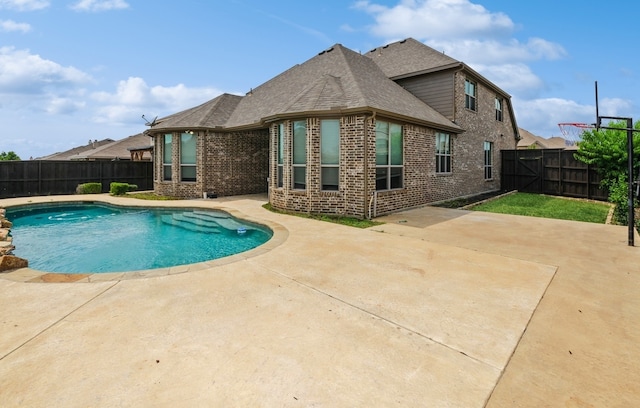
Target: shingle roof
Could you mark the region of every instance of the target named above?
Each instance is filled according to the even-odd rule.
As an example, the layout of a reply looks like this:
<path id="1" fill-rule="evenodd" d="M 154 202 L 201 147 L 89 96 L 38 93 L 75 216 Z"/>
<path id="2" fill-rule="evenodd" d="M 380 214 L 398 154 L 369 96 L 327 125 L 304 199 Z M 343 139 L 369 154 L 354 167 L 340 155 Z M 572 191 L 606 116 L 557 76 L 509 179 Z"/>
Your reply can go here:
<path id="1" fill-rule="evenodd" d="M 69 160 L 107 160 L 122 159 L 129 160 L 131 156 L 130 149 L 135 149 L 153 146 L 149 136 L 142 133 L 140 133 L 101 146 L 90 150 L 84 151 L 68 157 Z"/>
<path id="2" fill-rule="evenodd" d="M 230 129 L 264 127 L 267 122 L 284 117 L 322 113 L 339 115 L 360 110 L 373 110 L 381 114 L 424 124 L 451 132 L 462 132 L 460 127 L 391 80 L 372 59 L 355 52 L 341 45 L 337 44 L 305 62 L 293 67 L 252 90 L 245 97 L 223 94 L 199 106 L 157 120 L 149 131 L 156 133 L 164 130 L 210 128 L 222 128 Z"/>
<path id="3" fill-rule="evenodd" d="M 376 48 L 364 54 L 373 60 L 382 70 L 388 77 L 394 79 L 405 75 L 458 66 L 463 63 L 438 51 L 412 38 L 406 39 Z"/>
<path id="4" fill-rule="evenodd" d="M 114 139 L 107 138 L 99 141 L 97 140 L 91 141 L 86 145 L 76 147 L 63 152 L 59 152 L 46 156 L 38 158 L 38 160 L 69 160 L 73 156 L 83 152 L 88 152 L 95 149 L 107 144 L 114 142 Z"/>
<path id="5" fill-rule="evenodd" d="M 165 130 L 180 128 L 213 128 L 223 126 L 237 106 L 242 97 L 225 93 L 213 99 L 193 108 L 188 109 L 157 120 L 152 129 L 155 131 L 167 129 Z"/>
<path id="6" fill-rule="evenodd" d="M 453 131 L 461 131 L 458 126 L 388 78 L 372 60 L 338 44 L 337 44 L 302 64 L 295 66 L 256 88 L 242 99 L 226 124 L 227 127 L 239 127 L 259 124 L 262 121 L 279 117 L 310 112 L 336 112 L 363 109 L 372 109 L 388 114 L 427 123 L 433 126 Z"/>
<path id="7" fill-rule="evenodd" d="M 524 148 L 528 148 L 533 145 L 535 145 L 543 149 L 566 149 L 570 150 L 578 148 L 573 145 L 567 143 L 566 139 L 559 137 L 544 138 L 540 136 L 535 135 L 525 129 L 519 128 L 519 133 L 521 137 L 517 144 L 517 147 L 522 149 Z"/>

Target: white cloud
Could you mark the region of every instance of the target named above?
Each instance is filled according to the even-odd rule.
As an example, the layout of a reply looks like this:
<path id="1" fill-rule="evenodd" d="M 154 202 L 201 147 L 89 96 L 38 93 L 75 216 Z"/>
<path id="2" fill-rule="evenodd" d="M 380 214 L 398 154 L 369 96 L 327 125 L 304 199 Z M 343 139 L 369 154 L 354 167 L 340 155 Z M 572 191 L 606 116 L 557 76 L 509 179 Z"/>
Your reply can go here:
<path id="1" fill-rule="evenodd" d="M 31 30 L 31 26 L 26 23 L 18 23 L 11 20 L 0 20 L 0 31 L 9 32 L 20 31 L 25 33 Z"/>
<path id="2" fill-rule="evenodd" d="M 35 54 L 31 54 L 28 50 L 17 50 L 13 47 L 0 47 L 0 82 L 0 94 L 6 93 L 13 94 L 45 94 L 52 88 L 60 89 L 69 88 L 75 88 L 92 80 L 89 75 L 71 66 L 66 67 Z"/>
<path id="3" fill-rule="evenodd" d="M 497 36 L 512 32 L 516 26 L 505 13 L 492 13 L 480 5 L 474 4 L 467 0 L 402 0 L 397 6 L 390 7 L 374 4 L 368 1 L 360 1 L 355 4 L 356 8 L 361 9 L 374 16 L 376 23 L 372 28 L 373 34 L 386 38 L 397 38 L 414 37 L 424 39 L 474 38 L 479 36 L 490 37 Z M 464 24 L 460 23 L 464 17 Z"/>
<path id="4" fill-rule="evenodd" d="M 470 65 L 479 64 L 499 64 L 519 62 L 529 62 L 543 59 L 554 60 L 564 58 L 567 54 L 562 46 L 537 38 L 533 38 L 524 43 L 514 39 L 506 41 L 474 39 L 461 39 L 453 41 L 449 40 L 439 40 L 427 41 L 428 45 Z"/>
<path id="5" fill-rule="evenodd" d="M 518 124 L 525 124 L 528 130 L 545 137 L 560 133 L 556 123 L 569 121 L 582 122 L 593 121 L 595 107 L 583 105 L 567 99 L 555 98 L 539 98 L 554 87 L 532 71 L 529 64 L 542 60 L 552 61 L 566 58 L 568 54 L 562 45 L 537 37 L 517 39 L 518 25 L 505 13 L 491 11 L 471 0 L 399 0 L 395 6 L 376 4 L 374 0 L 359 0 L 352 6 L 371 15 L 375 23 L 367 28 L 372 34 L 389 42 L 408 37 L 412 37 L 454 58 L 467 64 L 504 90 L 513 95 L 513 102 Z"/>
<path id="6" fill-rule="evenodd" d="M 86 106 L 86 104 L 84 101 L 80 101 L 76 99 L 70 98 L 57 97 L 53 96 L 49 101 L 45 109 L 47 113 L 54 115 L 63 114 L 68 115 L 80 110 Z"/>
<path id="7" fill-rule="evenodd" d="M 513 103 L 518 123 L 527 130 L 539 136 L 546 137 L 556 136 L 560 135 L 560 131 L 558 127 L 558 123 L 595 123 L 595 106 L 580 104 L 574 101 L 560 98 L 544 98 L 528 100 L 522 100 L 514 98 Z M 521 125 L 526 122 L 526 126 Z"/>
<path id="8" fill-rule="evenodd" d="M 141 77 L 132 77 L 119 82 L 115 93 L 99 92 L 92 94 L 93 99 L 103 106 L 98 109 L 95 121 L 99 123 L 140 123 L 142 114 L 152 117 L 156 115 L 165 115 L 196 106 L 220 94 L 219 90 L 211 88 L 187 88 L 183 83 L 172 87 L 156 86 L 150 87 Z"/>
<path id="9" fill-rule="evenodd" d="M 70 6 L 70 8 L 76 11 L 95 12 L 123 9 L 129 8 L 129 4 L 123 0 L 81 0 L 76 3 Z"/>
<path id="10" fill-rule="evenodd" d="M 634 106 L 631 101 L 619 98 L 603 98 L 598 102 L 599 108 L 599 114 L 602 116 L 614 116 L 612 117 L 621 116 L 625 117 L 628 115 L 624 114 L 633 111 Z"/>
<path id="11" fill-rule="evenodd" d="M 48 0 L 0 0 L 0 9 L 8 9 L 20 11 L 31 11 L 43 9 L 49 7 L 50 3 Z"/>
<path id="12" fill-rule="evenodd" d="M 532 72 L 529 66 L 521 63 L 515 63 L 513 64 L 491 65 L 475 65 L 473 68 L 501 88 L 511 93 L 516 93 L 522 96 L 527 95 L 534 98 L 545 86 L 544 81 Z"/>

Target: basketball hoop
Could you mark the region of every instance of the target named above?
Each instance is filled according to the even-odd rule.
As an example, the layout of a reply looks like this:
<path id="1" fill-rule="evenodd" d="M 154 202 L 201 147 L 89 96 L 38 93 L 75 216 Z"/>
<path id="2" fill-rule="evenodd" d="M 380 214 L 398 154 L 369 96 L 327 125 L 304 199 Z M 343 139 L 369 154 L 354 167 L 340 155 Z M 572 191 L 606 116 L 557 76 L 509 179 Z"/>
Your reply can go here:
<path id="1" fill-rule="evenodd" d="M 582 134 L 586 131 L 588 131 L 595 128 L 595 126 L 591 124 L 581 123 L 559 123 L 558 125 L 562 134 L 567 141 L 573 145 L 578 142 L 582 139 Z"/>

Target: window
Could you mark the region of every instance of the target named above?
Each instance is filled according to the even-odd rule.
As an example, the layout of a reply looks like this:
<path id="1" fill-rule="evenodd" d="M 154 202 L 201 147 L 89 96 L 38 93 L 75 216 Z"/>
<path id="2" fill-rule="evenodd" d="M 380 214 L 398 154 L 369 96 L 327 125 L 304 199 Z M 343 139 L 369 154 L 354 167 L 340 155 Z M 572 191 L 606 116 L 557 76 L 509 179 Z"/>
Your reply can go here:
<path id="1" fill-rule="evenodd" d="M 436 133 L 436 173 L 451 173 L 451 144 L 450 135 L 443 133 Z"/>
<path id="2" fill-rule="evenodd" d="M 283 187 L 283 178 L 284 156 L 284 140 L 285 126 L 283 122 L 278 125 L 277 142 L 277 187 Z"/>
<path id="3" fill-rule="evenodd" d="M 293 174 L 293 189 L 306 189 L 306 155 L 307 151 L 306 147 L 307 131 L 307 127 L 306 120 L 293 122 L 293 166 L 292 170 Z"/>
<path id="4" fill-rule="evenodd" d="M 376 121 L 376 190 L 385 190 L 403 188 L 403 137 L 401 125 L 380 121 Z"/>
<path id="5" fill-rule="evenodd" d="M 475 111 L 477 110 L 476 103 L 477 92 L 476 91 L 476 83 L 471 81 L 467 79 L 465 82 L 465 108 Z"/>
<path id="6" fill-rule="evenodd" d="M 495 101 L 495 115 L 496 121 L 503 121 L 503 99 L 496 96 Z"/>
<path id="7" fill-rule="evenodd" d="M 163 180 L 169 181 L 172 180 L 172 153 L 173 155 L 172 146 L 172 134 L 165 134 L 163 141 L 163 166 L 162 164 L 163 172 Z"/>
<path id="8" fill-rule="evenodd" d="M 191 132 L 186 132 L 181 134 L 180 139 L 180 167 L 181 181 L 188 181 L 186 182 L 196 181 L 196 136 Z"/>
<path id="9" fill-rule="evenodd" d="M 339 120 L 321 120 L 320 124 L 321 174 L 321 189 L 327 191 L 339 191 L 339 157 L 340 125 Z"/>
<path id="10" fill-rule="evenodd" d="M 492 180 L 493 154 L 493 142 L 484 141 L 484 180 Z"/>

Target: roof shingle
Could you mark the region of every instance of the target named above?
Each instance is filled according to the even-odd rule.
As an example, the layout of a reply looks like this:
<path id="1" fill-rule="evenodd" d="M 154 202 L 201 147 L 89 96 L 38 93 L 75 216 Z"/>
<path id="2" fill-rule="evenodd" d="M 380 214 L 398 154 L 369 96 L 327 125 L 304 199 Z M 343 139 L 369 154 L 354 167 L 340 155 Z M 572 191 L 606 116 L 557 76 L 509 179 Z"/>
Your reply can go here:
<path id="1" fill-rule="evenodd" d="M 394 79 L 405 75 L 442 69 L 448 67 L 454 67 L 463 63 L 438 51 L 412 38 L 408 38 L 369 51 L 365 55 L 373 60 L 382 70 L 388 77 Z"/>

